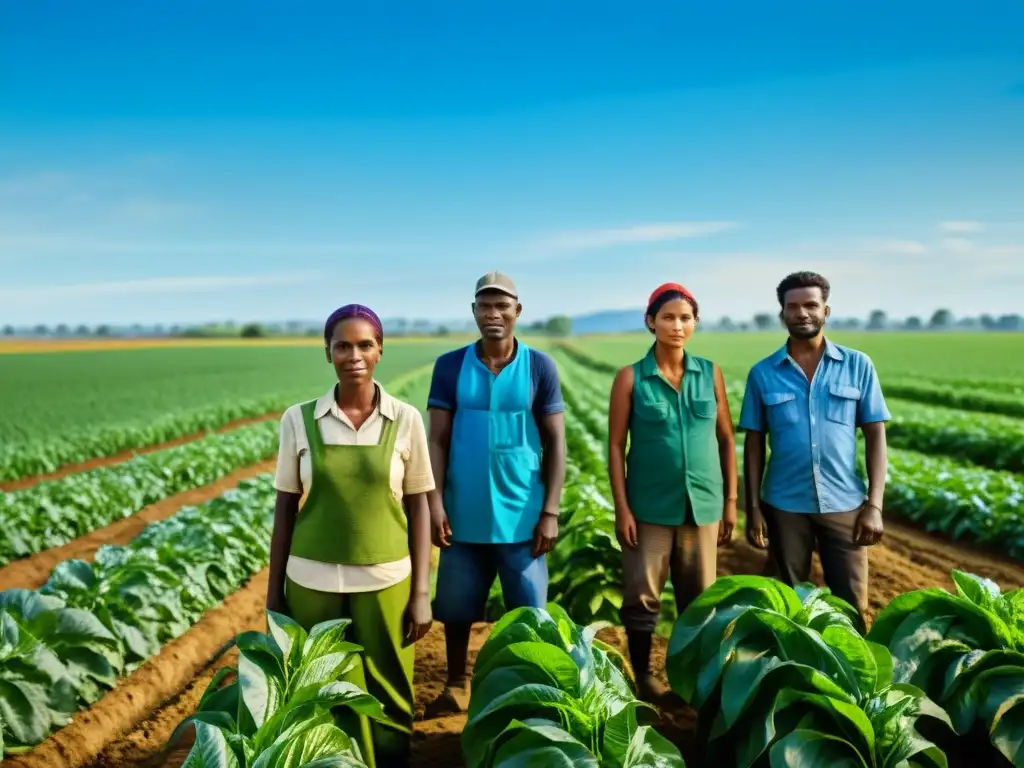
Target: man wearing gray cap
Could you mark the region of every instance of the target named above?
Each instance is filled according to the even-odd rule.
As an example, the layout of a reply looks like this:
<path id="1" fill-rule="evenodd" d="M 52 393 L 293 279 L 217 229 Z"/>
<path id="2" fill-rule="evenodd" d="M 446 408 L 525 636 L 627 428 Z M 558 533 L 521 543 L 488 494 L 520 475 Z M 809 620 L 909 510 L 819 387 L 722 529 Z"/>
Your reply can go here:
<path id="1" fill-rule="evenodd" d="M 441 548 L 436 588 L 435 617 L 445 625 L 448 679 L 444 692 L 426 708 L 428 717 L 465 710 L 468 702 L 467 654 L 472 623 L 482 620 L 487 598 L 495 577 L 499 578 L 506 609 L 546 606 L 548 577 L 545 555 L 552 549 L 558 534 L 558 514 L 565 473 L 564 405 L 556 366 L 549 356 L 520 342 L 513 333 L 522 309 L 515 284 L 507 275 L 492 271 L 477 281 L 472 311 L 482 337 L 476 342 L 443 355 L 435 363 L 428 402 L 430 417 L 430 456 L 437 489 L 429 495 L 434 542 Z"/>

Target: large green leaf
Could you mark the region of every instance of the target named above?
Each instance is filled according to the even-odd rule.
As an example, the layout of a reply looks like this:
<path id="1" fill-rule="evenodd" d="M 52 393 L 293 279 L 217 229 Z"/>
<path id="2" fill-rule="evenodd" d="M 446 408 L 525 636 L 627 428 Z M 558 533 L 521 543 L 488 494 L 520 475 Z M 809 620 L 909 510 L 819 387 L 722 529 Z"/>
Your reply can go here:
<path id="1" fill-rule="evenodd" d="M 852 745 L 838 737 L 812 730 L 797 729 L 780 738 L 770 750 L 770 768 L 871 768 Z"/>
<path id="2" fill-rule="evenodd" d="M 599 761 L 583 744 L 561 728 L 546 720 L 532 718 L 521 721 L 514 718 L 489 746 L 484 764 L 490 768 L 546 768 L 550 766 L 568 766 L 572 768 L 599 768 Z"/>
<path id="3" fill-rule="evenodd" d="M 199 721 L 195 723 L 196 731 L 196 740 L 183 765 L 183 768 L 244 768 L 231 748 L 225 736 L 219 728 L 204 722 Z"/>

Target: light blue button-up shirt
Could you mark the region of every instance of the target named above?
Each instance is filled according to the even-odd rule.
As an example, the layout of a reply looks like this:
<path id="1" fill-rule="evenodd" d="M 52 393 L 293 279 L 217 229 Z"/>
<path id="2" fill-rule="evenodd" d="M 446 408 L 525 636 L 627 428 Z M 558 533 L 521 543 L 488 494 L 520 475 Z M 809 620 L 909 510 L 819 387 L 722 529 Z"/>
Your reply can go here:
<path id="1" fill-rule="evenodd" d="M 857 427 L 863 424 L 890 420 L 890 416 L 871 359 L 864 353 L 838 345 L 826 339 L 826 348 L 811 382 L 789 354 L 786 345 L 754 366 L 748 375 L 739 424 L 740 429 L 767 433 L 770 451 L 761 496 L 772 507 L 791 513 L 824 513 L 853 511 L 866 499 L 866 485 L 857 472 Z"/>

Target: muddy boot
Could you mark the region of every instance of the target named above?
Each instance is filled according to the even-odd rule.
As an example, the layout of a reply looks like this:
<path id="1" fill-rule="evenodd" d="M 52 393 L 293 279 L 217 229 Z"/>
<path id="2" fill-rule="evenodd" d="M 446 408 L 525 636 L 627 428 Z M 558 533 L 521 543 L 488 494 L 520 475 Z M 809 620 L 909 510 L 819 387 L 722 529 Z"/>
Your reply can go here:
<path id="1" fill-rule="evenodd" d="M 439 696 L 426 705 L 423 719 L 431 719 L 465 712 L 468 708 L 470 695 L 469 681 L 449 682 Z"/>
<path id="2" fill-rule="evenodd" d="M 648 703 L 657 704 L 665 700 L 669 692 L 668 687 L 656 679 L 651 672 L 650 665 L 650 657 L 653 633 L 634 630 L 627 630 L 627 640 L 630 659 L 636 678 L 638 698 Z"/>

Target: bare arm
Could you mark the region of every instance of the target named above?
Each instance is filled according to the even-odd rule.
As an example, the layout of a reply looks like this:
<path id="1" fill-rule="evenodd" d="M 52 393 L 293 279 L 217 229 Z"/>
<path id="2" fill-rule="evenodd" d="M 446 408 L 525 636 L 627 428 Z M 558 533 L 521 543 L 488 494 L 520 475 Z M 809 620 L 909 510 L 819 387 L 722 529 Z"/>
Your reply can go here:
<path id="1" fill-rule="evenodd" d="M 717 404 L 717 435 L 720 459 L 724 485 L 725 500 L 735 502 L 738 498 L 738 491 L 737 466 L 735 452 L 735 439 L 724 377 L 720 368 L 715 364 L 715 389 Z"/>
<path id="2" fill-rule="evenodd" d="M 546 487 L 543 513 L 558 517 L 565 477 L 566 461 L 565 426 L 564 412 L 545 415 L 538 423 L 538 429 L 542 440 L 543 458 L 542 477 Z"/>
<path id="3" fill-rule="evenodd" d="M 881 512 L 883 503 L 887 476 L 887 444 L 885 426 L 885 422 L 874 422 L 861 425 L 865 440 L 867 477 L 868 481 L 868 504 Z"/>
<path id="4" fill-rule="evenodd" d="M 760 494 L 765 466 L 766 446 L 766 437 L 764 432 L 753 430 L 747 430 L 744 442 L 744 472 L 746 524 L 746 536 L 749 544 L 759 549 L 765 549 L 768 545 L 766 523 L 760 507 Z"/>
<path id="5" fill-rule="evenodd" d="M 435 488 L 427 496 L 431 531 L 433 544 L 440 547 L 446 547 L 450 545 L 451 531 L 444 507 L 443 495 L 451 440 L 452 428 L 454 415 L 452 411 L 440 408 L 429 408 L 429 427 L 428 450 L 435 484 Z"/>
<path id="6" fill-rule="evenodd" d="M 621 368 L 616 375 L 611 388 L 608 417 L 608 457 L 607 468 L 616 512 L 630 512 L 626 490 L 626 476 L 625 467 L 629 422 L 632 405 L 632 391 L 634 383 L 634 375 L 632 367 Z"/>
<path id="7" fill-rule="evenodd" d="M 443 491 L 447 468 L 453 421 L 453 413 L 447 410 L 430 408 L 429 412 L 429 437 L 428 442 L 430 459 L 435 485 L 435 489 L 429 493 L 430 507 L 443 506 Z"/>
<path id="8" fill-rule="evenodd" d="M 429 590 L 431 561 L 431 532 L 428 496 L 425 492 L 404 496 L 404 504 L 409 521 L 409 541 L 412 566 L 412 595 L 417 596 L 429 596 Z"/>
<path id="9" fill-rule="evenodd" d="M 286 611 L 285 592 L 285 580 L 287 560 L 289 555 L 301 494 L 278 491 L 276 496 L 274 522 L 270 550 L 268 593 L 266 605 L 268 610 L 280 613 Z"/>

